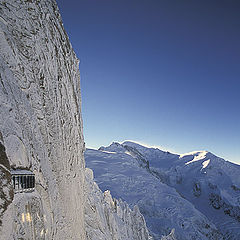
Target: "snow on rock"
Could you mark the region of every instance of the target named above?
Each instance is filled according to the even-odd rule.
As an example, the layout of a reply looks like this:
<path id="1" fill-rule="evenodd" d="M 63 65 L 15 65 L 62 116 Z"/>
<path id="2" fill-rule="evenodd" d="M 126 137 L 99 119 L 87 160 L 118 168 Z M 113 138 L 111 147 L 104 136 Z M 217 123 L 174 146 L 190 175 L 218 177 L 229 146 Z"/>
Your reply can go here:
<path id="1" fill-rule="evenodd" d="M 172 229 L 171 233 L 167 236 L 164 236 L 160 239 L 163 240 L 176 240 L 175 233 L 175 229 Z"/>
<path id="2" fill-rule="evenodd" d="M 210 162 L 210 159 L 207 160 L 202 163 L 202 169 L 206 168 Z"/>
<path id="3" fill-rule="evenodd" d="M 10 164 L 6 154 L 4 144 L 3 146 L 3 141 L 2 136 L 0 131 L 0 229 L 1 231 L 2 223 L 2 217 L 8 207 L 11 203 L 13 199 L 13 189 L 11 185 L 11 179 L 10 168 Z"/>
<path id="4" fill-rule="evenodd" d="M 85 153 L 85 157 L 87 166 L 93 169 L 96 180 L 101 190 L 109 189 L 114 198 L 121 198 L 132 206 L 137 204 L 141 212 L 144 216 L 148 227 L 151 233 L 157 239 L 161 239 L 162 235 L 167 236 L 174 227 L 176 239 L 227 239 L 236 240 L 240 239 L 240 232 L 239 228 L 240 218 L 240 166 L 224 160 L 207 151 L 198 151 L 180 155 L 162 151 L 156 148 L 149 148 L 129 141 L 121 144 L 117 143 L 113 143 L 108 147 L 102 147 L 98 150 L 88 149 Z M 114 154 L 106 153 L 104 151 L 114 152 Z"/>
<path id="5" fill-rule="evenodd" d="M 124 152 L 126 151 L 124 147 L 120 144 L 116 142 L 113 142 L 110 146 L 106 147 L 103 147 L 103 146 L 98 149 L 105 152 L 113 153 L 114 152 Z"/>
<path id="6" fill-rule="evenodd" d="M 9 206 L 7 211 L 3 219 L 3 227 L 8 231 L 3 231 L 1 235 L 1 239 L 37 239 L 42 240 L 47 239 L 51 239 L 49 230 L 45 224 L 46 216 L 43 209 L 41 197 L 37 192 L 27 193 L 29 194 L 20 193 L 15 196 L 13 203 Z M 9 218 L 13 220 L 13 224 L 8 224 L 7 222 Z"/>
<path id="7" fill-rule="evenodd" d="M 208 152 L 206 151 L 197 151 L 188 153 L 185 154 L 181 154 L 180 157 L 182 159 L 186 159 L 188 157 L 192 158 L 193 156 L 193 159 L 192 160 L 185 163 L 187 165 L 194 162 L 205 159 Z"/>
<path id="8" fill-rule="evenodd" d="M 113 240 L 111 239 L 122 240 L 130 239 L 133 240 L 148 240 L 153 239 L 149 236 L 144 219 L 136 205 L 132 211 L 126 203 L 120 200 L 113 199 L 111 195 L 109 190 L 107 190 L 103 193 L 98 187 L 98 186 L 93 180 L 93 174 L 92 170 L 87 168 L 86 171 L 86 192 L 88 192 L 87 200 L 85 208 L 86 224 L 87 239 L 92 240 Z"/>
<path id="9" fill-rule="evenodd" d="M 137 204 L 141 212 L 145 217 L 148 228 L 155 239 L 161 239 L 162 235 L 167 236 L 174 227 L 175 227 L 177 239 L 199 239 L 203 240 L 216 238 L 221 239 L 221 236 L 214 225 L 188 201 L 183 198 L 175 189 L 163 183 L 153 174 L 151 174 L 150 169 L 145 167 L 139 162 L 138 155 L 134 155 L 139 151 L 135 149 L 133 153 L 130 155 L 121 150 L 117 153 L 112 154 L 97 150 L 87 149 L 85 156 L 87 166 L 93 169 L 96 180 L 100 188 L 104 191 L 109 189 L 114 197 L 123 199 L 125 201 L 132 207 Z M 208 238 L 207 236 L 212 236 L 212 238 Z"/>
<path id="10" fill-rule="evenodd" d="M 84 160 L 83 155 L 84 145 L 82 131 L 80 82 L 78 66 L 79 62 L 74 53 L 62 24 L 61 18 L 55 1 L 49 0 L 34 1 L 0 0 L 0 113 L 0 128 L 9 161 L 12 168 L 23 168 L 31 170 L 36 176 L 36 193 L 40 195 L 37 197 L 27 193 L 29 200 L 23 198 L 16 200 L 17 194 L 2 218 L 9 225 L 4 224 L 1 232 L 12 234 L 7 230 L 22 213 L 25 205 L 32 209 L 31 216 L 46 216 L 37 229 L 35 238 L 29 236 L 35 217 L 31 217 L 31 224 L 24 224 L 21 216 L 15 231 L 14 239 L 40 239 L 41 234 L 46 235 L 46 239 L 85 239 L 84 220 Z M 5 239 L 12 239 L 12 236 L 5 236 Z M 3 178 L 1 164 L 1 183 Z M 8 179 L 8 187 L 10 183 Z"/>

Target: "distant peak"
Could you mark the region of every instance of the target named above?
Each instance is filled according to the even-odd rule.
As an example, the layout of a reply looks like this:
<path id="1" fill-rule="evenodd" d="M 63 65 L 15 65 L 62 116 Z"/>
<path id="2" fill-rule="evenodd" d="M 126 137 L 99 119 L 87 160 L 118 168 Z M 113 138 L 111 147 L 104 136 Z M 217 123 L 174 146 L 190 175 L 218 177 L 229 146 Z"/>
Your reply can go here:
<path id="1" fill-rule="evenodd" d="M 140 143 L 133 141 L 127 140 L 121 143 L 122 145 L 135 146 L 139 146 L 144 147 L 144 145 Z"/>
<path id="2" fill-rule="evenodd" d="M 122 146 L 126 145 L 132 147 L 148 148 L 149 149 L 157 149 L 161 150 L 158 148 L 154 147 L 147 144 L 131 140 L 126 140 L 120 144 L 124 145 Z"/>
<path id="3" fill-rule="evenodd" d="M 120 146 L 121 144 L 117 142 L 111 142 L 113 143 L 109 146 L 113 145 Z"/>
<path id="4" fill-rule="evenodd" d="M 113 142 L 108 146 L 107 147 L 101 146 L 98 150 L 102 151 L 113 152 L 120 152 L 124 151 L 124 147 L 119 143 L 117 142 Z"/>

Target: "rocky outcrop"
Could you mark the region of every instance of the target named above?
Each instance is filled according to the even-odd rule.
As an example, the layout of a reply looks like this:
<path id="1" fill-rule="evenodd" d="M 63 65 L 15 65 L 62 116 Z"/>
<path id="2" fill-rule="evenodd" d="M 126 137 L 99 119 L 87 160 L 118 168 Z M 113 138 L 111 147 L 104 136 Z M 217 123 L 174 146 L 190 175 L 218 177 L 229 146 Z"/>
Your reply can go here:
<path id="1" fill-rule="evenodd" d="M 106 240 L 110 239 L 117 240 L 124 240 L 128 239 L 135 240 L 148 240 L 152 239 L 149 235 L 144 219 L 136 205 L 132 211 L 125 202 L 112 198 L 110 191 L 106 191 L 102 193 L 97 184 L 93 181 L 93 174 L 92 170 L 87 168 L 86 171 L 86 191 L 88 194 L 85 209 L 87 238 L 85 239 L 92 240 Z"/>
<path id="2" fill-rule="evenodd" d="M 223 211 L 224 213 L 224 214 L 228 215 L 233 218 L 239 222 L 240 222 L 240 207 L 238 206 L 234 206 L 229 204 L 225 202 L 221 196 L 215 193 L 211 193 L 210 195 L 209 193 L 209 200 L 210 204 L 214 209 Z"/>
<path id="3" fill-rule="evenodd" d="M 6 155 L 5 148 L 3 144 L 3 141 L 1 135 L 1 131 L 0 134 L 0 180 L 1 178 L 0 185 L 0 229 L 2 225 L 2 217 L 4 213 L 7 209 L 8 207 L 11 203 L 13 199 L 13 189 L 11 185 L 11 179 L 10 168 L 10 164 Z"/>
<path id="4" fill-rule="evenodd" d="M 160 239 L 163 240 L 176 240 L 175 231 L 175 229 L 172 229 L 171 233 L 167 236 L 164 236 Z"/>

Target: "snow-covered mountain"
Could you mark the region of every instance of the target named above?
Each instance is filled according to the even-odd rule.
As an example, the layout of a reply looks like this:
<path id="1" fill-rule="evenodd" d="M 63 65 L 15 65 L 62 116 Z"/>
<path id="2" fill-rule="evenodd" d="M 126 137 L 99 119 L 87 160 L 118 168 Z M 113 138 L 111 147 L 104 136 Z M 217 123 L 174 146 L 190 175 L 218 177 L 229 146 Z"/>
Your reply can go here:
<path id="1" fill-rule="evenodd" d="M 128 141 L 121 144 L 115 142 L 107 147 L 102 147 L 98 150 L 88 149 L 85 153 L 86 165 L 93 170 L 95 178 L 99 186 L 103 190 L 110 190 L 113 196 L 122 199 L 127 202 L 132 206 L 138 204 L 140 210 L 146 220 L 147 225 L 155 239 L 161 239 L 162 235 L 169 234 L 172 229 L 175 229 L 175 235 L 177 239 L 230 239 L 235 240 L 240 239 L 240 166 L 224 160 L 207 151 L 200 151 L 179 155 L 163 151 L 156 148 L 148 148 L 133 142 Z"/>

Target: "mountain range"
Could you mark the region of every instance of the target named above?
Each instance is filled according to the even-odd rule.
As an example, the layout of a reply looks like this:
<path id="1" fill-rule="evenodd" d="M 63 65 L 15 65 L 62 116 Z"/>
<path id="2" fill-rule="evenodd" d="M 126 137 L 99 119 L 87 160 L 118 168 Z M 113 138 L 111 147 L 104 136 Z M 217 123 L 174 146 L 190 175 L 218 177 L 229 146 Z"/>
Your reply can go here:
<path id="1" fill-rule="evenodd" d="M 127 202 L 132 207 L 137 204 L 140 210 L 144 216 L 149 230 L 154 239 L 160 239 L 165 235 L 171 234 L 178 240 L 197 239 L 201 240 L 214 239 L 222 239 L 235 240 L 240 239 L 240 166 L 225 160 L 207 151 L 199 151 L 182 154 L 175 154 L 155 148 L 149 148 L 134 142 L 128 141 L 121 143 L 113 142 L 110 146 L 104 147 L 100 147 L 98 150 L 90 149 L 85 150 L 85 156 L 86 166 L 93 169 L 95 180 L 102 191 L 110 190 L 113 197 Z"/>

